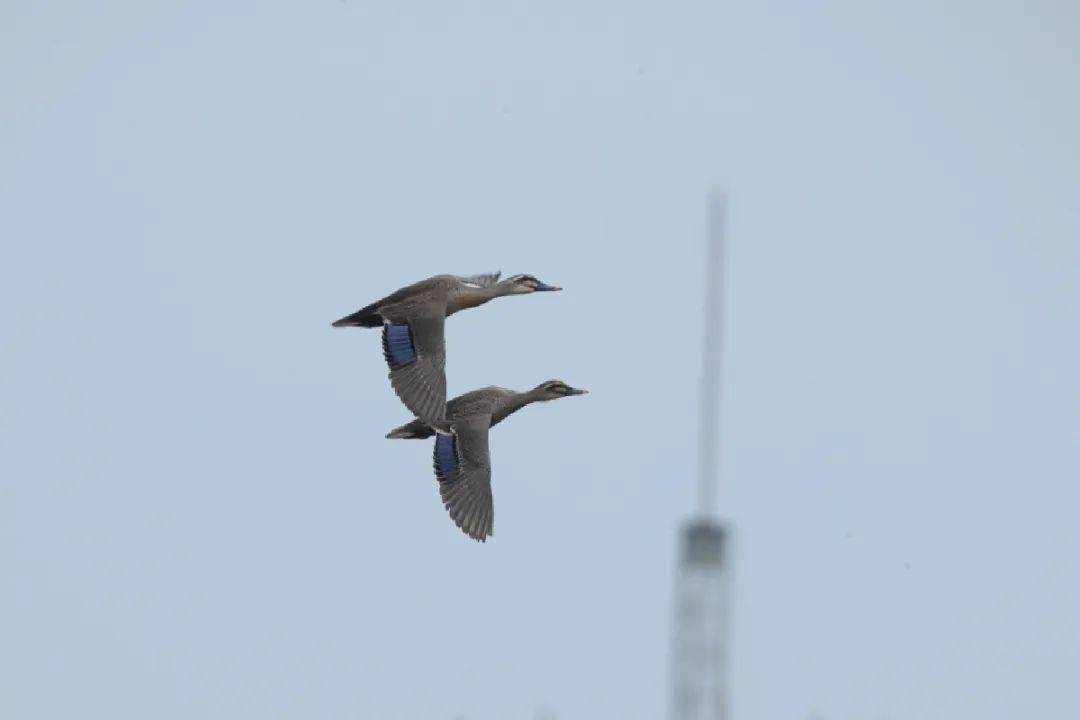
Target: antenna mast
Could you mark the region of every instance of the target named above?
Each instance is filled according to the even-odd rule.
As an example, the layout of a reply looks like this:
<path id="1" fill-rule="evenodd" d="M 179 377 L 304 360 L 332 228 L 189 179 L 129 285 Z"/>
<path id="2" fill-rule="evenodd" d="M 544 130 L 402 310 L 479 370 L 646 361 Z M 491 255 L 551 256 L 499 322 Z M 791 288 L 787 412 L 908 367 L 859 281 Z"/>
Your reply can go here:
<path id="1" fill-rule="evenodd" d="M 715 498 L 719 472 L 718 441 L 720 429 L 720 407 L 722 387 L 723 289 L 724 291 L 726 198 L 722 193 L 715 191 L 710 194 L 706 222 L 707 261 L 705 265 L 704 324 L 700 395 L 698 512 L 701 517 L 712 517 L 715 512 Z"/>
<path id="2" fill-rule="evenodd" d="M 707 219 L 707 257 L 705 277 L 705 321 L 701 377 L 698 504 L 698 516 L 682 527 L 675 593 L 675 621 L 671 677 L 672 687 L 670 720 L 730 720 L 727 659 L 730 642 L 729 623 L 732 576 L 731 571 L 731 530 L 715 518 L 715 496 L 719 471 L 718 455 L 720 420 L 724 263 L 725 197 L 715 192 L 710 195 Z"/>

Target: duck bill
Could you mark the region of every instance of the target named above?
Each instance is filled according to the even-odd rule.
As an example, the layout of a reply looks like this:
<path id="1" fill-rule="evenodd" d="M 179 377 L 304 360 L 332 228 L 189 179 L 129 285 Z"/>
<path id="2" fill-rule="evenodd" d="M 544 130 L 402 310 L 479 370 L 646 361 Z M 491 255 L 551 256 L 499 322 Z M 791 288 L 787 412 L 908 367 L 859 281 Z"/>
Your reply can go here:
<path id="1" fill-rule="evenodd" d="M 567 395 L 581 395 L 588 394 L 588 390 L 579 388 L 569 388 Z"/>
<path id="2" fill-rule="evenodd" d="M 545 291 L 560 291 L 563 289 L 559 286 L 549 285 L 544 283 L 540 283 L 536 288 L 536 292 Z"/>

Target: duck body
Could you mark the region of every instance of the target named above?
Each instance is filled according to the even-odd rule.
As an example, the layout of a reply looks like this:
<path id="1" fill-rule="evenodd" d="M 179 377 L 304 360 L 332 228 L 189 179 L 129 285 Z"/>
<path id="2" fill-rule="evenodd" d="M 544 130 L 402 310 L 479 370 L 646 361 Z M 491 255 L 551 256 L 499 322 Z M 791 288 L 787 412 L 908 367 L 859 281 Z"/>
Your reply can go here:
<path id="1" fill-rule="evenodd" d="M 489 427 L 493 427 L 514 412 L 528 404 L 525 394 L 497 386 L 490 386 L 468 392 L 449 401 L 446 406 L 446 423 L 440 423 L 437 427 L 417 419 L 390 432 L 386 437 L 393 439 L 423 439 L 433 436 L 441 429 L 446 433 L 455 421 L 461 421 L 470 417 L 487 415 L 491 417 Z"/>
<path id="2" fill-rule="evenodd" d="M 444 505 L 457 526 L 473 539 L 483 542 L 492 535 L 494 518 L 488 433 L 491 428 L 527 404 L 587 393 L 553 379 L 529 391 L 519 392 L 496 386 L 490 386 L 466 393 L 447 402 L 445 422 L 427 423 L 419 418 L 389 432 L 387 439 L 422 439 L 435 436 L 433 466 Z"/>
<path id="3" fill-rule="evenodd" d="M 333 323 L 333 327 L 380 327 L 385 324 L 406 323 L 413 317 L 439 311 L 445 317 L 465 309 L 479 306 L 498 296 L 495 291 L 499 272 L 468 277 L 445 274 L 434 276 L 400 289 Z"/>
<path id="4" fill-rule="evenodd" d="M 469 276 L 437 275 L 405 287 L 332 323 L 334 327 L 383 328 L 382 345 L 392 387 L 403 404 L 418 418 L 431 425 L 438 426 L 444 423 L 446 408 L 445 350 L 444 325 L 446 317 L 465 309 L 481 305 L 496 297 L 560 289 L 543 283 L 530 275 L 517 275 L 499 282 L 500 272 Z"/>

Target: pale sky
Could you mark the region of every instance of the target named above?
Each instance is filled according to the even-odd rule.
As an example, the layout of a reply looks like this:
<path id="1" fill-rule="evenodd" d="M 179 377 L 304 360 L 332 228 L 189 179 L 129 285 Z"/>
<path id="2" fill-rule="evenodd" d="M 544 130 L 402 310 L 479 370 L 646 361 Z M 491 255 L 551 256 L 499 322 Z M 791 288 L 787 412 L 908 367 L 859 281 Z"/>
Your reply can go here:
<path id="1" fill-rule="evenodd" d="M 0 7 L 0 630 L 0 718 L 656 719 L 665 717 L 677 527 L 693 511 L 705 197 L 710 186 L 728 189 L 731 216 L 719 507 L 737 533 L 731 720 L 850 720 L 1072 718 L 1080 714 L 1080 135 L 1080 8 L 1069 2 L 516 2 L 14 2 Z M 439 503 L 427 442 L 385 441 L 384 433 L 410 418 L 388 387 L 377 331 L 331 330 L 330 321 L 423 276 L 492 271 L 532 273 L 566 292 L 497 301 L 447 322 L 449 393 L 495 384 L 524 389 L 553 377 L 590 389 L 590 395 L 526 409 L 492 431 L 496 537 L 480 546 L 455 529 Z"/>

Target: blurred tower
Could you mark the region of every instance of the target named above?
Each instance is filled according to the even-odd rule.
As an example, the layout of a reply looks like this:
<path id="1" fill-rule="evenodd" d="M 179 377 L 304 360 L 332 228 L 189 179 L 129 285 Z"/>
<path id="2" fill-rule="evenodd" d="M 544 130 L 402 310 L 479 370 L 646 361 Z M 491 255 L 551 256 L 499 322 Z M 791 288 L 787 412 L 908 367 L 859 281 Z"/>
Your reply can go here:
<path id="1" fill-rule="evenodd" d="M 715 517 L 715 497 L 718 474 L 718 441 L 720 414 L 725 225 L 726 202 L 723 195 L 713 194 L 710 198 L 707 223 L 707 258 L 705 280 L 705 319 L 700 404 L 698 505 L 696 517 L 683 526 L 681 533 L 675 593 L 675 630 L 671 674 L 672 690 L 670 720 L 729 720 L 729 697 L 727 665 L 731 587 L 730 530 Z"/>

